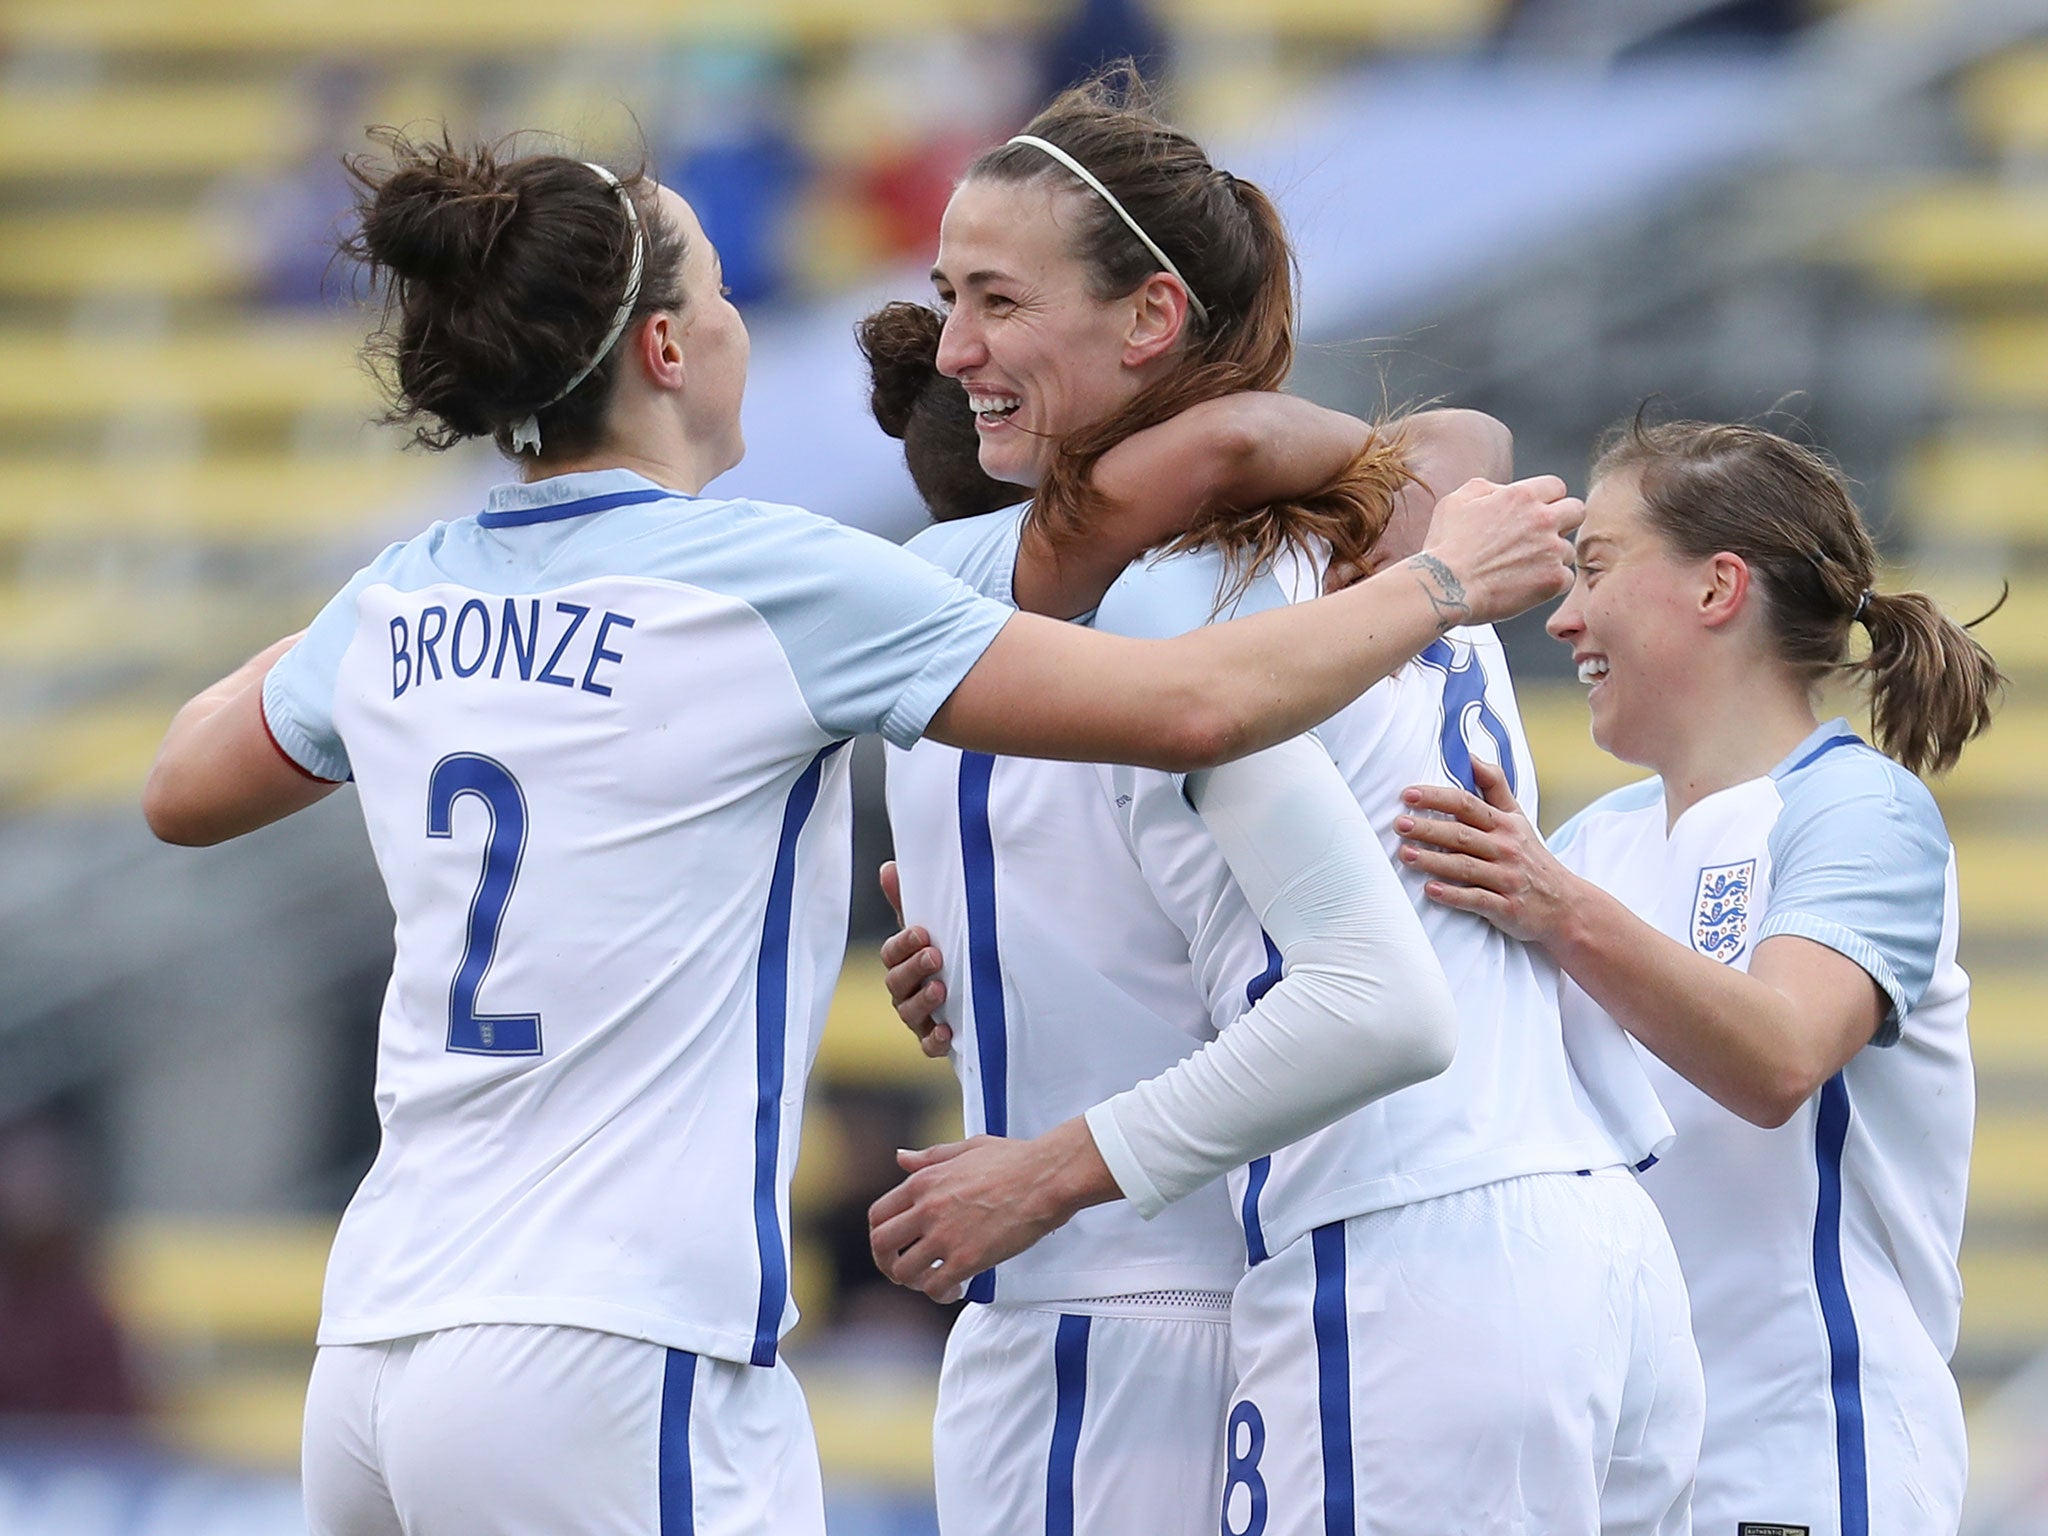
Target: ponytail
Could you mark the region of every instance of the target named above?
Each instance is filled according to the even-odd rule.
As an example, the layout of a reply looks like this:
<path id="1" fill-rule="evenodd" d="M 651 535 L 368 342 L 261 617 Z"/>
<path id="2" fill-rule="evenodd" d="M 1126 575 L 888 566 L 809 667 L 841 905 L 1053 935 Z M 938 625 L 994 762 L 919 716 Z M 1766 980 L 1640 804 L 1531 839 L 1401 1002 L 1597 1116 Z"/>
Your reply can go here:
<path id="1" fill-rule="evenodd" d="M 1872 645 L 1868 657 L 1850 667 L 1869 681 L 1873 735 L 1879 748 L 1916 774 L 1942 774 L 1954 766 L 1965 744 L 1987 728 L 2005 680 L 1990 653 L 1966 628 L 1943 614 L 1932 598 L 1920 592 L 1871 593 L 1862 619 Z"/>

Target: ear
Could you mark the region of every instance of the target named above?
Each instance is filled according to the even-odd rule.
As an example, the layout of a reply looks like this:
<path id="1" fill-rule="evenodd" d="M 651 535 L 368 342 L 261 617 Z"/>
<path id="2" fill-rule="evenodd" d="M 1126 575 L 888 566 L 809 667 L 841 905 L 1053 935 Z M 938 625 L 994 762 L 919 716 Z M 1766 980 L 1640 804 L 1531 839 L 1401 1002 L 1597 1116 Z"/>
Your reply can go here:
<path id="1" fill-rule="evenodd" d="M 658 389 L 673 391 L 683 388 L 686 373 L 682 340 L 683 328 L 679 317 L 666 311 L 657 310 L 633 326 L 620 345 L 629 347 L 647 381 Z"/>
<path id="2" fill-rule="evenodd" d="M 1131 297 L 1133 307 L 1123 355 L 1124 366 L 1141 367 L 1170 352 L 1183 336 L 1190 313 L 1186 288 L 1168 273 L 1160 272 L 1148 277 Z"/>
<path id="3" fill-rule="evenodd" d="M 1728 552 L 1721 552 L 1711 557 L 1704 569 L 1704 583 L 1700 591 L 1698 611 L 1708 628 L 1720 628 L 1732 622 L 1746 611 L 1751 588 L 1751 571 L 1741 556 Z"/>

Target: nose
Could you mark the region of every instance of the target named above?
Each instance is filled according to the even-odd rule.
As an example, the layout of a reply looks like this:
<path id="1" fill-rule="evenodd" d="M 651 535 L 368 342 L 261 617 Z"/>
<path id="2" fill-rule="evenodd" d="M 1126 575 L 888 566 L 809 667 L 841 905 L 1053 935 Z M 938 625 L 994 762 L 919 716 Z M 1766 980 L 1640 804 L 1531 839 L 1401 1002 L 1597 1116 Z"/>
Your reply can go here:
<path id="1" fill-rule="evenodd" d="M 959 379 L 970 369 L 985 362 L 987 357 L 986 346 L 966 306 L 961 304 L 948 312 L 942 330 L 935 358 L 938 371 L 948 377 Z"/>
<path id="2" fill-rule="evenodd" d="M 1569 645 L 1584 631 L 1584 623 L 1577 606 L 1580 587 L 1577 577 L 1561 603 L 1545 623 L 1546 630 L 1553 638 Z"/>

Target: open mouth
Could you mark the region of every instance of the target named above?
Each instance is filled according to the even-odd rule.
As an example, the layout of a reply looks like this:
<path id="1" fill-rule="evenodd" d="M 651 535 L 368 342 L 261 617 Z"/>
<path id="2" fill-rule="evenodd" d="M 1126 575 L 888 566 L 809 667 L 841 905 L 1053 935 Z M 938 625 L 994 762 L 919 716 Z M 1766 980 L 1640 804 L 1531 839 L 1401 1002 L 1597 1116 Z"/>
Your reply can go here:
<path id="1" fill-rule="evenodd" d="M 1591 686 L 1598 683 L 1608 674 L 1609 664 L 1606 658 L 1599 656 L 1590 656 L 1579 660 L 1577 667 L 1578 680 L 1583 684 Z"/>
<path id="2" fill-rule="evenodd" d="M 1021 405 L 1021 399 L 1013 396 L 990 395 L 973 397 L 970 401 L 978 427 L 986 429 L 1001 425 L 1014 415 Z"/>

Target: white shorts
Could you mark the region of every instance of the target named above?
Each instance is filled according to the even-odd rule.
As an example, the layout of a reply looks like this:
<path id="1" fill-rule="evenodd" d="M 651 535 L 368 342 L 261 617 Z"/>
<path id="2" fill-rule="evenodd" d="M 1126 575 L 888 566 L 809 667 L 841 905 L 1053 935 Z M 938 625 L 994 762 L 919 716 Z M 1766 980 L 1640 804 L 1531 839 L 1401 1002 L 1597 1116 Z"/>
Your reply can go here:
<path id="1" fill-rule="evenodd" d="M 934 1429 L 935 1488 L 941 1536 L 1214 1536 L 1222 1482 L 1221 1426 L 1231 1387 L 1228 1300 L 1219 1293 L 1184 1293 L 1180 1305 L 1101 1301 L 1037 1306 L 973 1305 L 965 1308 L 948 1338 Z"/>
<path id="2" fill-rule="evenodd" d="M 1685 1536 L 1704 1417 L 1704 1388 L 1678 1261 L 1654 1205 L 1625 1170 L 1521 1177 L 1323 1226 L 1251 1270 L 1235 1292 L 1231 1330 L 1239 1380 L 1228 1418 L 1224 1536 L 1492 1536 Z"/>
<path id="3" fill-rule="evenodd" d="M 561 1326 L 478 1325 L 369 1345 L 327 1346 L 318 1351 L 308 1392 L 303 1441 L 303 1477 L 309 1536 L 806 1536 L 824 1536 L 823 1500 L 815 1441 L 801 1389 L 785 1365 L 753 1368 L 623 1337 Z"/>

